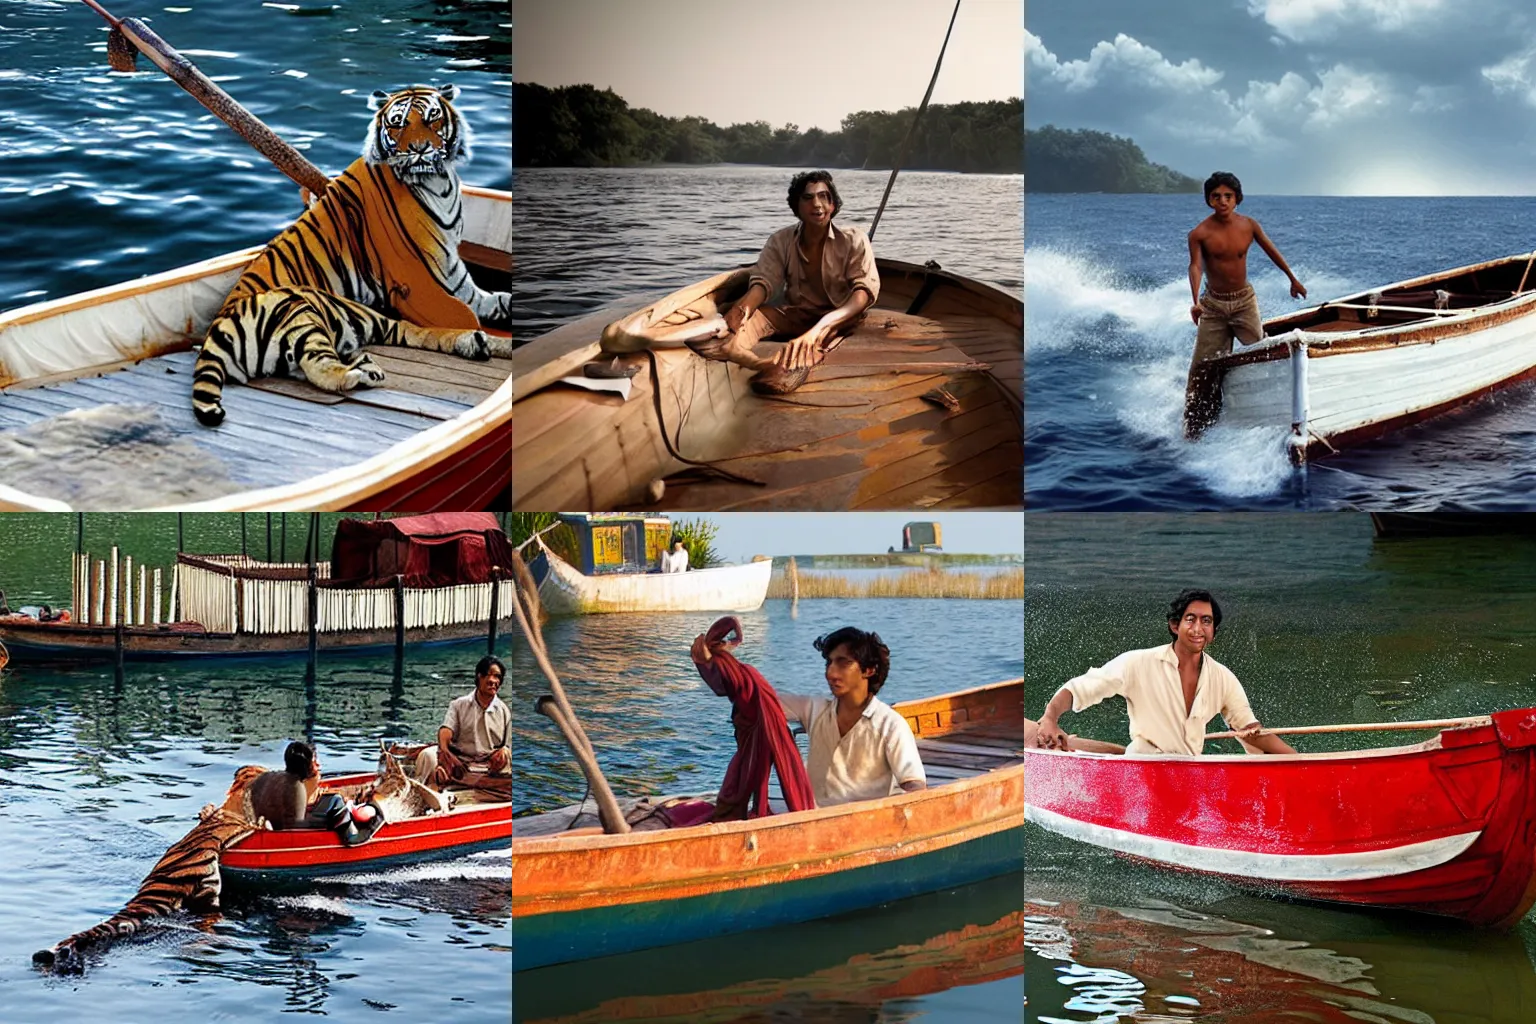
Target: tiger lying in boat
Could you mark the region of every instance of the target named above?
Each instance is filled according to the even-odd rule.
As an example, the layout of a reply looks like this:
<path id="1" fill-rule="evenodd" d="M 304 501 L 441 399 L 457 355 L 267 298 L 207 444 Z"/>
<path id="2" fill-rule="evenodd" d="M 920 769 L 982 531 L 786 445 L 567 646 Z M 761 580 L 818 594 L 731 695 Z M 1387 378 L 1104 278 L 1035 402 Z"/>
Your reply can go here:
<path id="1" fill-rule="evenodd" d="M 266 769 L 260 766 L 244 766 L 236 771 L 235 778 L 221 806 L 207 805 L 201 810 L 199 823 L 185 836 L 170 847 L 145 878 L 135 896 L 113 917 L 33 955 L 33 964 L 62 973 L 83 971 L 85 950 L 138 934 L 150 919 L 164 917 L 181 910 L 210 916 L 218 911 L 221 886 L 218 857 L 222 850 L 263 826 L 264 822 L 248 820 L 247 789 Z"/>
<path id="2" fill-rule="evenodd" d="M 248 795 L 251 784 L 268 771 L 259 765 L 239 768 L 221 806 L 207 805 L 201 810 L 199 823 L 157 862 L 127 905 L 110 919 L 33 954 L 34 965 L 61 973 L 83 972 L 85 951 L 140 933 L 150 921 L 181 911 L 204 915 L 205 926 L 220 909 L 221 879 L 218 856 L 227 848 L 268 824 L 253 813 Z M 381 816 L 364 835 L 356 835 L 355 825 L 348 828 L 354 835 L 350 844 L 366 841 L 382 823 L 446 811 L 453 806 L 453 795 L 438 793 L 407 776 L 386 748 L 380 759 L 378 780 L 359 795 L 359 803 L 371 803 Z"/>
<path id="3" fill-rule="evenodd" d="M 464 231 L 458 165 L 469 159 L 469 129 L 452 104 L 458 89 L 416 86 L 389 95 L 375 91 L 369 102 L 375 111 L 363 155 L 334 180 L 326 192 L 248 266 L 209 327 L 194 371 L 193 408 L 200 423 L 215 427 L 226 417 L 221 401 L 225 381 L 278 375 L 303 376 L 323 390 L 337 392 L 384 383 L 385 374 L 362 349 L 367 345 L 401 345 L 447 352 L 476 360 L 511 354 L 511 340 L 481 331 L 481 325 L 503 327 L 510 325 L 510 293 L 482 291 L 472 280 L 457 251 Z"/>

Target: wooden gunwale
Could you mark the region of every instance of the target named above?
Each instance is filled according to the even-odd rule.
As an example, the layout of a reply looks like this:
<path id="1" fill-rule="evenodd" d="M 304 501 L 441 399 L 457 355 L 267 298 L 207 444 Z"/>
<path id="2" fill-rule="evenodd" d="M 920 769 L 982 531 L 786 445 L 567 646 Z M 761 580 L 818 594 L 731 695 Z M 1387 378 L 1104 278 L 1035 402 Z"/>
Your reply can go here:
<path id="1" fill-rule="evenodd" d="M 1024 766 L 1021 762 L 913 793 L 756 819 L 620 835 L 586 834 L 525 837 L 513 837 L 513 917 L 679 900 L 729 889 L 754 888 L 816 878 L 947 849 L 1023 826 Z M 896 705 L 920 738 L 964 733 L 967 722 L 1003 726 L 1017 721 L 1022 747 L 1022 679 L 1009 681 Z"/>
<path id="2" fill-rule="evenodd" d="M 514 403 L 524 407 L 524 427 L 516 434 L 514 468 L 517 507 L 639 508 L 650 480 L 671 477 L 661 508 L 948 507 L 1022 505 L 1022 308 L 1018 300 L 993 286 L 896 260 L 881 260 L 882 295 L 854 343 L 833 354 L 805 388 L 784 399 L 760 398 L 748 389 L 749 372 L 733 365 L 705 362 L 676 346 L 617 356 L 639 370 L 629 399 L 548 388 L 604 354 L 598 336 L 617 318 L 655 322 L 744 278 L 739 268 L 646 302 L 628 300 L 561 327 L 513 352 Z M 691 481 L 660 436 L 650 358 L 661 381 L 664 424 L 683 455 L 768 484 L 762 488 L 726 481 Z M 946 381 L 965 404 L 960 414 L 937 410 L 919 395 Z M 920 352 L 945 352 L 939 362 L 922 363 Z"/>
<path id="3" fill-rule="evenodd" d="M 479 509 L 511 486 L 511 374 L 476 404 L 456 416 L 434 424 L 365 459 L 290 482 L 236 492 L 201 501 L 164 507 L 184 511 L 425 511 Z M 0 329 L 40 322 L 70 312 L 179 287 L 217 275 L 236 272 L 263 250 L 263 246 L 215 257 L 141 279 L 0 313 Z M 11 379 L 0 376 L 0 400 L 7 391 L 23 391 L 47 382 L 81 379 L 133 365 L 151 357 L 191 349 L 193 338 L 160 339 L 134 357 L 42 376 Z M 0 510 L 72 511 L 69 503 L 0 485 Z M 464 185 L 463 194 L 496 203 L 510 203 L 509 192 Z M 468 256 L 502 253 L 510 266 L 510 253 L 493 245 L 466 242 Z"/>
<path id="4" fill-rule="evenodd" d="M 1358 330 L 1319 332 L 1302 329 L 1308 336 L 1308 358 L 1318 359 L 1354 353 L 1433 343 L 1474 333 L 1536 313 L 1536 290 L 1450 312 L 1425 310 L 1426 317 L 1439 313 L 1435 319 L 1396 324 L 1362 325 Z M 1436 283 L 1447 278 L 1473 273 L 1514 262 L 1513 256 L 1410 279 L 1267 320 L 1264 325 L 1266 340 L 1287 334 L 1291 327 L 1332 306 L 1366 297 L 1375 292 L 1385 292 Z M 1292 353 L 1289 345 L 1269 344 L 1259 348 L 1236 351 L 1213 362 L 1223 370 L 1242 365 L 1288 359 Z"/>

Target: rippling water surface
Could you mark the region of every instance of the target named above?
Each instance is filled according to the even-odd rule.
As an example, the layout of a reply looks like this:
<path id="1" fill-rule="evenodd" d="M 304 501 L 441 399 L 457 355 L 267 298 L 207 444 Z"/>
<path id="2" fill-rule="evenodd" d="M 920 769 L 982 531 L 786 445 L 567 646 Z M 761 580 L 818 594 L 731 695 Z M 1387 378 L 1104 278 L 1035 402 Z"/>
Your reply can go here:
<path id="1" fill-rule="evenodd" d="M 182 919 L 91 957 L 83 977 L 53 977 L 33 971 L 30 954 L 113 915 L 133 895 L 146 872 L 195 822 L 199 806 L 222 799 L 236 768 L 246 764 L 280 765 L 288 741 L 307 737 L 316 745 L 327 774 L 373 770 L 379 738 L 430 738 L 449 699 L 469 691 L 481 647 L 467 645 L 410 652 L 402 684 L 392 684 L 392 660 L 322 657 L 314 686 L 305 686 L 303 658 L 178 665 L 130 664 L 120 685 L 108 668 L 45 669 L 13 662 L 0 679 L 0 968 L 1 1019 L 18 1022 L 114 1019 L 141 1021 L 274 1020 L 284 1013 L 313 1013 L 337 1020 L 377 1020 L 380 1010 L 431 1020 L 505 1021 L 510 1013 L 511 936 L 509 851 L 346 877 L 295 893 L 232 895 L 221 919 L 207 932 Z M 75 516 L 11 515 L 0 521 L 0 584 L 13 602 L 67 604 Z M 176 544 L 175 517 L 90 516 L 85 546 L 97 555 L 113 542 L 148 564 L 168 564 Z M 193 551 L 239 551 L 239 516 L 187 516 L 184 539 Z M 265 553 L 265 516 L 249 516 L 248 541 L 253 552 Z M 290 557 L 299 557 L 306 515 L 289 523 Z"/>
<path id="2" fill-rule="evenodd" d="M 1284 428 L 1213 429 L 1195 443 L 1182 438 L 1183 389 L 1195 331 L 1189 317 L 1186 234 L 1207 212 L 1199 196 L 1031 195 L 1028 200 L 1026 461 L 1030 507 L 1048 509 L 1344 508 L 1422 509 L 1456 505 L 1482 510 L 1536 507 L 1536 391 L 1524 384 L 1498 393 L 1468 409 L 1312 464 L 1305 479 L 1292 470 L 1283 452 Z M 1307 300 L 1291 300 L 1286 281 L 1256 246 L 1249 256 L 1250 273 L 1265 316 L 1409 277 L 1530 250 L 1536 198 L 1386 198 L 1250 196 L 1241 211 L 1258 219 L 1310 292 Z"/>
<path id="3" fill-rule="evenodd" d="M 1059 683 L 1121 652 L 1161 642 L 1163 605 L 1184 585 L 1210 588 L 1226 615 L 1211 652 L 1239 676 L 1260 719 L 1273 726 L 1446 718 L 1536 704 L 1536 542 L 1522 537 L 1376 541 L 1363 513 L 1253 514 L 1218 516 L 1127 514 L 1032 514 L 1027 518 L 1027 711 L 1037 714 Z M 1183 1020 L 1225 1024 L 1259 1020 L 1412 1022 L 1416 1024 L 1514 1024 L 1536 1018 L 1536 920 L 1529 916 L 1510 933 L 1497 934 L 1431 918 L 1259 898 L 1218 879 L 1168 873 L 1030 827 L 1026 844 L 1026 980 L 1031 1021 L 1107 1024 Z M 1125 704 L 1112 700 L 1070 719 L 1072 730 L 1124 743 Z M 1373 734 L 1293 737 L 1302 752 L 1368 746 Z"/>
<path id="4" fill-rule="evenodd" d="M 790 177 L 804 168 L 717 165 L 698 167 L 519 170 L 513 186 L 517 211 L 517 286 L 514 292 L 514 333 L 524 341 L 622 298 L 663 293 L 756 259 L 769 234 L 794 222 L 785 198 Z M 920 263 L 936 259 L 944 268 L 1001 286 L 1016 295 L 1022 291 L 1022 177 L 905 171 L 900 174 L 874 239 L 876 255 Z M 837 221 L 868 229 L 889 173 L 838 169 L 834 175 L 843 204 Z"/>
<path id="5" fill-rule="evenodd" d="M 107 66 L 105 24 L 85 5 L 44 0 L 8 0 L 0 6 L 0 100 L 6 127 L 0 141 L 0 309 L 75 293 L 269 241 L 301 212 L 298 188 L 142 56 L 133 74 L 112 73 Z M 466 182 L 504 188 L 510 184 L 510 17 L 504 0 L 343 0 L 329 3 L 187 2 L 176 6 L 107 4 L 119 17 L 139 16 L 233 96 L 328 174 L 336 174 L 360 154 L 368 120 L 367 95 L 416 83 L 457 84 L 463 92 L 456 104 L 477 134 L 474 160 L 460 171 Z"/>
<path id="6" fill-rule="evenodd" d="M 655 1019 L 682 1021 L 1018 1021 L 1021 1003 L 1019 878 L 1014 876 L 838 919 L 520 974 L 516 982 L 518 1019 L 572 1021 Z M 616 792 L 622 794 L 690 792 L 717 788 L 734 749 L 728 703 L 705 689 L 688 656 L 688 645 L 716 616 L 678 613 L 553 619 L 544 630 L 551 656 Z M 892 671 L 880 696 L 891 703 L 1019 676 L 1022 665 L 1021 601 L 827 599 L 801 601 L 795 618 L 786 600 L 769 600 L 760 611 L 742 615 L 747 640 L 738 653 L 781 691 L 823 694 L 823 662 L 810 641 L 846 623 L 877 631 L 892 649 Z M 582 798 L 584 782 L 553 726 L 540 716 L 514 714 L 518 807 L 550 809 Z M 548 688 L 530 659 L 515 654 L 508 698 L 514 709 L 527 708 Z"/>

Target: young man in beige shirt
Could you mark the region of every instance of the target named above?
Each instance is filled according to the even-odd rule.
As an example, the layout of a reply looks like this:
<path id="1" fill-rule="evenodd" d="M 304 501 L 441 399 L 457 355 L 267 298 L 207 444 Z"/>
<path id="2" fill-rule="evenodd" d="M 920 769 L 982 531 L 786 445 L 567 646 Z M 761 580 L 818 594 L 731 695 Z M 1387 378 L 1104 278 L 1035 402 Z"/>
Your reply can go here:
<path id="1" fill-rule="evenodd" d="M 1167 618 L 1172 644 L 1126 653 L 1065 683 L 1053 696 L 1037 726 L 1026 721 L 1026 742 L 1050 749 L 1103 750 L 1114 746 L 1067 736 L 1057 721 L 1068 710 L 1080 712 L 1115 694 L 1126 700 L 1130 721 L 1131 743 L 1124 752 L 1197 755 L 1203 752 L 1206 724 L 1219 713 L 1230 727 L 1239 731 L 1244 748 L 1253 753 L 1293 754 L 1297 752 L 1277 736 L 1264 734 L 1236 675 L 1204 652 L 1221 621 L 1221 609 L 1211 594 L 1202 590 L 1185 590 L 1171 602 Z"/>
<path id="2" fill-rule="evenodd" d="M 789 394 L 805 382 L 810 371 L 840 340 L 855 328 L 878 296 L 880 284 L 871 242 L 860 228 L 835 226 L 833 219 L 842 206 L 831 175 L 823 170 L 796 174 L 789 187 L 788 200 L 798 223 L 777 231 L 769 238 L 751 272 L 748 290 L 725 315 L 727 334 L 719 338 L 687 344 L 704 358 L 730 361 L 759 371 L 750 383 L 754 391 L 765 394 Z M 769 360 L 755 353 L 757 342 L 782 339 L 789 342 Z"/>

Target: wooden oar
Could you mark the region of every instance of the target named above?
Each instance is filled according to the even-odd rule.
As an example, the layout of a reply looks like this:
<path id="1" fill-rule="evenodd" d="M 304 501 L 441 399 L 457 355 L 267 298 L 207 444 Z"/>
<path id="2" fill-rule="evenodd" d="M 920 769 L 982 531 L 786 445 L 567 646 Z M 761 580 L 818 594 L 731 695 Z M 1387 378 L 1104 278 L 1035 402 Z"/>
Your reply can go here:
<path id="1" fill-rule="evenodd" d="M 1515 292 L 1515 296 L 1521 294 L 1525 289 L 1526 282 L 1532 268 L 1533 261 L 1536 261 L 1536 250 L 1533 251 L 1528 258 L 1518 286 Z"/>
<path id="2" fill-rule="evenodd" d="M 584 774 L 598 807 L 599 818 L 606 833 L 628 833 L 630 829 L 606 780 L 597 763 L 594 749 L 566 696 L 562 685 L 549 660 L 538 623 L 540 612 L 536 585 L 520 553 L 512 551 L 513 573 L 516 581 L 517 599 L 513 603 L 514 614 L 542 672 L 551 686 L 552 695 L 539 701 L 536 707 L 559 727 Z"/>
<path id="3" fill-rule="evenodd" d="M 323 195 L 331 180 L 318 168 L 214 83 L 188 60 L 140 20 L 134 18 L 118 19 L 94 0 L 82 0 L 113 27 L 108 39 L 109 64 L 115 71 L 128 72 L 135 70 L 135 48 L 144 54 L 181 87 L 232 128 L 279 169 L 314 196 Z"/>
<path id="4" fill-rule="evenodd" d="M 1256 735 L 1289 735 L 1357 732 L 1437 730 L 1451 728 L 1490 725 L 1492 720 L 1489 716 L 1472 716 L 1460 718 L 1403 722 L 1349 723 L 1296 727 L 1264 728 Z M 1206 734 L 1205 740 L 1240 738 L 1237 730 Z"/>

